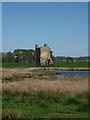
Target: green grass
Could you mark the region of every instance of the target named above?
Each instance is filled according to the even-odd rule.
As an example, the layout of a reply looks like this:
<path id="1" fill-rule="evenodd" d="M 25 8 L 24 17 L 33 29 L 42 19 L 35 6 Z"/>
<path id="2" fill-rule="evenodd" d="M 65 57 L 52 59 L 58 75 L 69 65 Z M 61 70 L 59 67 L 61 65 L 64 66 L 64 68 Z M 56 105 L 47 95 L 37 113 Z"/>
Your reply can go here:
<path id="1" fill-rule="evenodd" d="M 63 61 L 59 63 L 54 63 L 53 65 L 45 66 L 46 67 L 67 67 L 72 68 L 85 67 L 90 67 L 88 66 L 90 62 L 89 60 L 89 62 L 87 61 L 79 61 L 69 62 Z M 22 68 L 31 67 L 35 67 L 35 64 L 29 63 L 25 63 L 21 62 L 23 63 L 13 62 L 3 62 L 2 65 L 3 68 Z"/>
<path id="2" fill-rule="evenodd" d="M 65 67 L 74 68 L 72 67 L 76 68 L 80 67 L 84 67 L 88 68 L 89 66 L 90 61 L 78 61 L 70 62 L 62 61 L 59 63 L 55 63 L 52 65 L 50 66 L 55 67 Z"/>
<path id="3" fill-rule="evenodd" d="M 73 96 L 71 94 L 71 96 L 63 94 L 61 94 L 57 92 L 44 92 L 46 91 L 38 92 L 32 92 L 34 91 L 27 93 L 22 93 L 7 91 L 3 91 L 2 103 L 3 111 L 3 118 L 18 118 L 16 117 L 25 118 L 87 118 L 88 116 L 88 105 L 87 98 L 85 98 L 82 96 L 77 96 L 79 95 Z"/>
<path id="4" fill-rule="evenodd" d="M 25 63 L 21 62 L 23 63 L 15 62 L 3 62 L 2 65 L 3 68 L 22 68 L 33 67 L 34 65 L 30 63 Z"/>

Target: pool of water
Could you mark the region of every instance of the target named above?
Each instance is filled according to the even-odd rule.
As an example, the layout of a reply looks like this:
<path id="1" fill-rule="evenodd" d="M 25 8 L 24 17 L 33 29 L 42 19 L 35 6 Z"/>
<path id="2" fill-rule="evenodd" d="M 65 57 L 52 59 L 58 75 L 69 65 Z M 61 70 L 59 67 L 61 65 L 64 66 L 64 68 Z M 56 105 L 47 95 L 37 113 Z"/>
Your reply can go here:
<path id="1" fill-rule="evenodd" d="M 56 76 L 74 76 L 78 75 L 89 76 L 90 75 L 90 71 L 57 71 L 56 74 Z"/>

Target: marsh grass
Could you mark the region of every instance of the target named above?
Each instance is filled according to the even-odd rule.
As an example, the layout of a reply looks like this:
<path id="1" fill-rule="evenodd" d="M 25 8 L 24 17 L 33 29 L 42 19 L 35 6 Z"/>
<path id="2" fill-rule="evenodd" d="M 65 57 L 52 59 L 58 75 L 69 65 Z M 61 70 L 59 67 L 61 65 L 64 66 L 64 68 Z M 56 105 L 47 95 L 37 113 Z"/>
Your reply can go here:
<path id="1" fill-rule="evenodd" d="M 85 102 L 81 102 L 78 107 L 77 110 L 77 111 L 90 112 L 89 105 L 89 101 L 83 101 Z"/>
<path id="2" fill-rule="evenodd" d="M 67 93 L 59 93 L 56 91 L 36 91 L 38 92 L 32 91 L 26 92 L 26 91 L 21 94 L 21 93 L 17 91 L 15 92 L 8 90 L 9 91 L 5 91 L 3 92 L 3 96 L 8 96 L 9 98 L 11 94 L 12 97 L 16 96 L 17 97 L 18 95 L 19 101 L 20 99 L 23 103 L 24 100 L 31 103 L 31 101 L 33 101 L 37 103 L 39 103 L 40 99 L 41 101 L 44 100 L 45 100 L 51 103 L 57 102 L 55 103 L 61 103 L 65 105 L 73 104 L 77 105 L 85 102 L 85 104 L 88 99 L 86 94 L 86 96 L 82 96 L 78 95 L 78 92 L 76 95 L 72 95 L 72 94 L 65 92 Z"/>
<path id="3" fill-rule="evenodd" d="M 33 117 L 33 118 L 38 117 L 57 117 L 58 115 L 59 119 L 61 116 L 64 117 L 66 116 L 69 117 L 72 117 L 73 114 L 73 117 L 77 117 L 77 116 L 82 117 L 84 115 L 85 118 L 87 115 L 88 109 L 85 107 L 88 106 L 88 102 L 87 98 L 83 98 L 83 96 L 79 96 L 77 95 L 73 96 L 68 94 L 48 91 L 49 92 L 42 91 L 34 92 L 36 91 L 31 91 L 26 94 L 25 93 L 21 94 L 17 92 L 16 93 L 11 91 L 3 91 L 3 110 L 7 109 L 3 114 L 3 118 L 6 118 L 7 116 L 12 118 L 25 117 L 27 116 L 28 118 Z M 19 116 L 19 111 L 10 111 L 10 109 L 15 109 L 21 110 L 20 114 Z M 67 116 L 67 112 L 68 114 L 68 116 Z M 8 110 L 9 112 L 6 111 Z"/>
<path id="4" fill-rule="evenodd" d="M 3 109 L 2 114 L 2 118 L 4 119 L 8 119 L 19 118 L 23 118 L 23 114 L 22 114 L 21 110 L 16 109 L 12 108 L 6 108 L 8 109 Z"/>
<path id="5" fill-rule="evenodd" d="M 7 69 L 5 69 L 4 71 L 3 69 L 2 82 L 6 82 L 10 81 L 8 82 L 19 81 L 24 80 L 26 78 L 30 78 L 28 79 L 32 78 L 36 78 L 41 80 L 44 79 L 49 79 L 47 80 L 53 79 L 51 80 L 58 78 L 55 76 L 55 72 L 54 71 L 44 70 L 46 71 L 40 70 L 26 71 L 20 70 L 22 71 L 17 71 L 17 70 L 16 68 L 16 72 L 14 68 L 13 72 L 11 68 L 10 71 Z"/>
<path id="6" fill-rule="evenodd" d="M 20 93 L 21 94 L 25 92 L 25 91 L 28 92 L 33 90 L 34 91 L 58 91 L 60 93 L 69 93 L 75 95 L 73 94 L 78 94 L 79 96 L 79 94 L 84 96 L 88 94 L 88 79 L 84 78 L 86 79 L 78 80 L 74 79 L 76 80 L 65 80 L 62 78 L 58 80 L 52 80 L 54 81 L 50 80 L 40 80 L 36 79 L 38 80 L 30 79 L 32 80 L 28 79 L 23 80 L 25 81 L 20 81 L 10 82 L 6 83 L 6 82 L 2 84 L 3 91 L 5 91 L 10 90 L 14 92 L 16 91 Z"/>
<path id="7" fill-rule="evenodd" d="M 17 118 L 32 118 L 30 119 L 37 118 L 87 118 L 88 116 L 88 77 L 74 76 L 70 77 L 59 77 L 53 78 L 53 76 L 54 72 L 52 71 L 44 70 L 46 71 L 40 70 L 38 72 L 38 70 L 22 69 L 4 69 L 3 73 L 2 94 L 2 99 L 3 115 L 3 119 L 12 118 L 10 119 Z"/>

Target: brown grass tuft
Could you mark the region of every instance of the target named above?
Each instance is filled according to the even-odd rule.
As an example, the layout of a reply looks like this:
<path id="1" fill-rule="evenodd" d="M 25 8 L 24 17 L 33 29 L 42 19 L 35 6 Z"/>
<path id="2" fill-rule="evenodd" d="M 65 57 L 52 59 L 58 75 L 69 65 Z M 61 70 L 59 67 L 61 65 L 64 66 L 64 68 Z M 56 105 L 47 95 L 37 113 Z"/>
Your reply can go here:
<path id="1" fill-rule="evenodd" d="M 17 109 L 7 108 L 8 109 L 3 109 L 2 114 L 2 118 L 23 118 L 23 115 L 21 111 Z"/>

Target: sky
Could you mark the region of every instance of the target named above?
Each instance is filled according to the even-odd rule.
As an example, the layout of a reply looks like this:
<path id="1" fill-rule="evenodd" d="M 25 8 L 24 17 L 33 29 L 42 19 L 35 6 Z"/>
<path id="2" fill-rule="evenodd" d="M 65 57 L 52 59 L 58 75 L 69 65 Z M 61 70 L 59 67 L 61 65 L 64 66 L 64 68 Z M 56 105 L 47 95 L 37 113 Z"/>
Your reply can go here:
<path id="1" fill-rule="evenodd" d="M 7 2 L 89 2 L 89 0 L 2 0 L 0 1 Z"/>
<path id="2" fill-rule="evenodd" d="M 2 51 L 5 52 L 10 51 L 14 51 L 14 49 L 34 49 L 35 44 L 38 44 L 39 46 L 43 46 L 46 42 L 52 50 L 54 56 L 75 56 L 73 57 L 80 56 L 87 56 L 88 54 L 88 3 L 86 2 L 55 2 L 17 2 L 11 3 L 7 2 L 3 2 L 2 5 Z"/>

